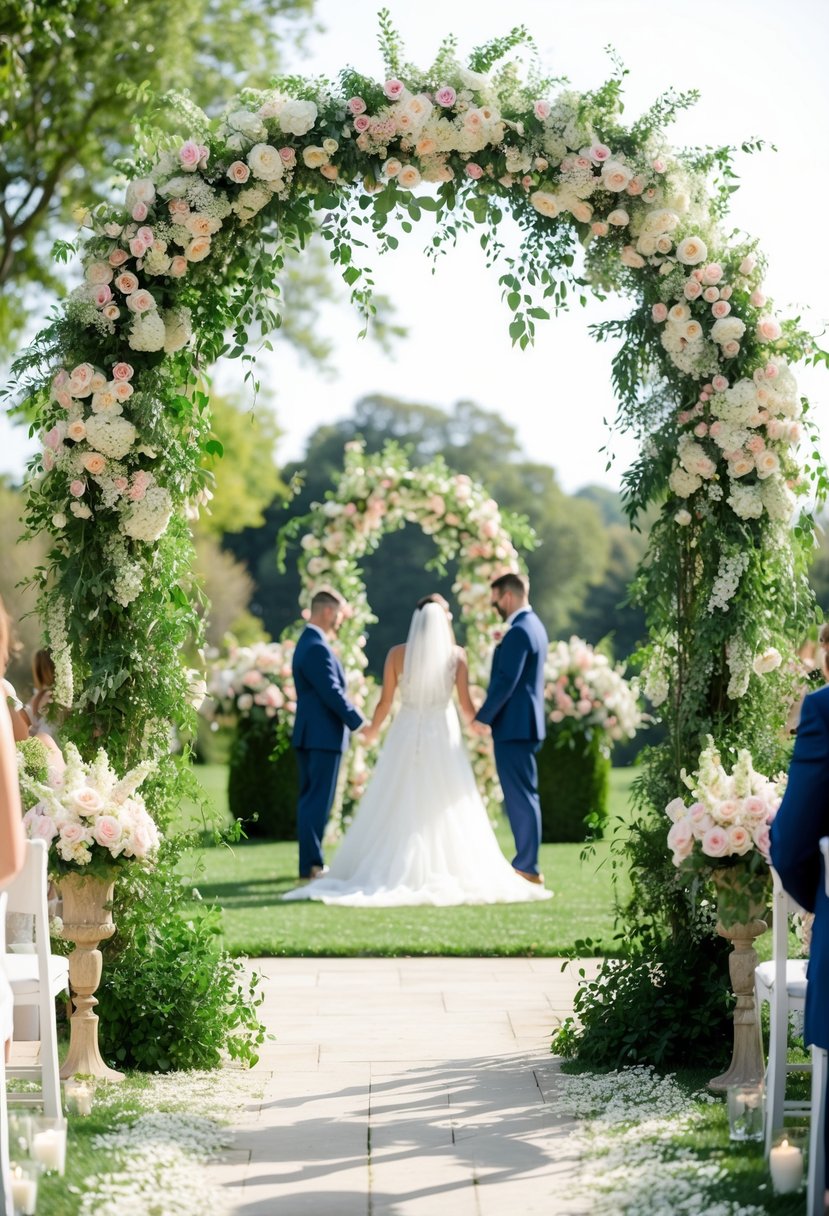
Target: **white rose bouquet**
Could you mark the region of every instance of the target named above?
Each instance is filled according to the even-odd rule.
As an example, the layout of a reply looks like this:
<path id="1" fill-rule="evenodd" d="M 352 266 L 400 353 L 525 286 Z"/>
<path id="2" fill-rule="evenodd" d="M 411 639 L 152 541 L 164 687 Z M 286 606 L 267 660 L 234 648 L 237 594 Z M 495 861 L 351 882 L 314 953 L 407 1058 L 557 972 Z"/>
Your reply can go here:
<path id="1" fill-rule="evenodd" d="M 23 768 L 20 773 L 21 789 L 30 808 L 23 817 L 28 838 L 46 840 L 50 847 L 50 867 L 58 873 L 107 871 L 130 862 L 152 863 L 161 841 L 160 833 L 141 796 L 136 791 L 155 766 L 150 760 L 130 770 L 122 779 L 114 772 L 104 749 L 100 749 L 92 763 L 84 762 L 75 746 L 69 742 L 65 749 L 66 768 L 62 774 L 50 775 L 44 780 Z"/>
<path id="2" fill-rule="evenodd" d="M 785 773 L 770 779 L 754 769 L 751 753 L 741 748 L 731 773 L 726 771 L 712 737 L 708 735 L 706 747 L 700 755 L 698 771 L 689 775 L 683 769 L 681 777 L 694 799 L 689 807 L 680 796 L 667 805 L 666 812 L 671 822 L 667 840 L 675 866 L 689 874 L 709 878 L 730 871 L 726 881 L 717 880 L 720 896 L 720 919 L 734 921 L 745 919 L 749 904 L 763 899 L 768 879 L 770 826 L 782 800 L 786 782 Z M 728 890 L 726 916 L 723 911 L 724 889 Z"/>

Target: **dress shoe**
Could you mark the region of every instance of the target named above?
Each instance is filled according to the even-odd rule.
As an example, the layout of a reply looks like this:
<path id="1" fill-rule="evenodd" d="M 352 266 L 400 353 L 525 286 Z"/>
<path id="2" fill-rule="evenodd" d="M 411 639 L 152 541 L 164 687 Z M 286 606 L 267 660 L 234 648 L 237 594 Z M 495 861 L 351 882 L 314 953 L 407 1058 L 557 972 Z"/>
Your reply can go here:
<path id="1" fill-rule="evenodd" d="M 515 869 L 516 873 L 529 882 L 538 885 L 544 885 L 544 877 L 542 873 L 535 874 Z"/>
<path id="2" fill-rule="evenodd" d="M 312 866 L 310 872 L 310 880 L 313 880 L 322 876 L 329 872 L 329 868 L 326 864 L 321 866 Z"/>

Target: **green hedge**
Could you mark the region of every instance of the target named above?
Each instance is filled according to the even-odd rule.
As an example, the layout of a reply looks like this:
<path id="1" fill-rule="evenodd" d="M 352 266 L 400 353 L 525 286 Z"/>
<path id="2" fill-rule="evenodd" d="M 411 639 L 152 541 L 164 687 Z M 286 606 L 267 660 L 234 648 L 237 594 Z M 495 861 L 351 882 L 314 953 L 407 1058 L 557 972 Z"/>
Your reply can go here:
<path id="1" fill-rule="evenodd" d="M 298 773 L 293 749 L 284 750 L 276 760 L 272 759 L 276 742 L 276 719 L 242 718 L 239 722 L 230 752 L 228 786 L 229 808 L 235 819 L 242 821 L 247 837 L 277 840 L 294 840 L 296 836 L 296 808 L 298 793 Z"/>
<path id="2" fill-rule="evenodd" d="M 542 819 L 542 841 L 548 843 L 582 842 L 588 835 L 601 837 L 608 814 L 610 759 L 601 752 L 600 735 L 572 737 L 559 731 L 553 726 L 537 756 Z"/>

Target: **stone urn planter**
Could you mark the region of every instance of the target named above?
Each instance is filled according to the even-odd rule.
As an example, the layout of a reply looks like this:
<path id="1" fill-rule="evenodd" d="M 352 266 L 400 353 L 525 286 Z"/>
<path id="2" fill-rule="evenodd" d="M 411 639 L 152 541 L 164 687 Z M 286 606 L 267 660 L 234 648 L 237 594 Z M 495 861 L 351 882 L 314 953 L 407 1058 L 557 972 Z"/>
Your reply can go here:
<path id="1" fill-rule="evenodd" d="M 77 872 L 62 876 L 59 883 L 63 904 L 63 925 L 61 934 L 64 939 L 74 943 L 75 948 L 69 956 L 69 977 L 74 1008 L 70 1020 L 70 1044 L 68 1054 L 59 1074 L 63 1078 L 85 1073 L 108 1081 L 122 1081 L 124 1075 L 108 1067 L 101 1057 L 98 1044 L 98 1017 L 94 1010 L 97 1001 L 94 995 L 100 983 L 102 972 L 102 956 L 98 946 L 100 941 L 110 938 L 115 931 L 111 910 L 115 878 Z"/>
<path id="2" fill-rule="evenodd" d="M 707 1082 L 713 1092 L 725 1092 L 729 1086 L 756 1082 L 764 1076 L 764 1064 L 754 990 L 754 972 L 759 960 L 752 942 L 767 929 L 766 915 L 765 880 L 745 867 L 739 865 L 713 870 L 712 879 L 717 892 L 718 910 L 717 933 L 732 942 L 732 951 L 729 957 L 729 972 L 736 1003 L 733 1016 L 734 1029 L 732 1059 L 727 1071 Z"/>

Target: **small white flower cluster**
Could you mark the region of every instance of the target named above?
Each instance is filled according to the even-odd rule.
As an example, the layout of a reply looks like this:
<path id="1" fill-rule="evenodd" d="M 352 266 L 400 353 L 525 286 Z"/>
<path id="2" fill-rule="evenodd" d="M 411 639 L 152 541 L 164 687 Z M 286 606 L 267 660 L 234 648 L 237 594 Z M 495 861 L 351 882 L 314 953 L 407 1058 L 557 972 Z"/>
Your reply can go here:
<path id="1" fill-rule="evenodd" d="M 49 601 L 46 623 L 49 645 L 55 669 L 55 676 L 53 690 L 53 700 L 55 704 L 67 709 L 72 707 L 74 699 L 74 676 L 72 662 L 71 649 L 68 639 L 66 623 L 66 603 L 58 594 L 53 594 Z"/>
<path id="2" fill-rule="evenodd" d="M 727 613 L 730 602 L 736 594 L 743 574 L 749 566 L 750 558 L 748 553 L 743 550 L 724 548 L 721 552 L 717 575 L 712 587 L 706 610 L 711 615 L 718 609 Z"/>
<path id="3" fill-rule="evenodd" d="M 642 724 L 643 718 L 639 702 L 639 680 L 624 680 L 622 665 L 613 666 L 606 656 L 596 651 L 584 640 L 574 636 L 566 642 L 551 643 L 545 662 L 545 701 L 549 720 L 555 725 L 571 719 L 585 729 L 597 729 L 605 732 L 608 738 L 616 741 L 633 737 Z"/>
<path id="4" fill-rule="evenodd" d="M 749 685 L 752 669 L 753 657 L 751 649 L 740 635 L 733 635 L 726 644 L 726 660 L 730 675 L 729 683 L 727 687 L 727 696 L 731 699 L 738 699 L 745 695 Z"/>
<path id="5" fill-rule="evenodd" d="M 54 848 L 60 861 L 82 868 L 96 856 L 105 854 L 108 860 L 126 859 L 151 860 L 160 843 L 160 834 L 141 797 L 136 791 L 155 766 L 153 762 L 144 762 L 119 779 L 111 767 L 105 751 L 101 748 L 92 764 L 84 763 L 75 745 L 68 743 L 65 748 L 66 769 L 60 776 L 43 783 L 21 773 L 21 788 L 35 803 L 23 818 L 28 838 L 42 839 Z"/>
<path id="6" fill-rule="evenodd" d="M 741 857 L 757 849 L 765 861 L 769 862 L 769 830 L 782 798 L 785 787 L 785 775 L 772 780 L 754 770 L 751 753 L 741 748 L 731 774 L 726 772 L 712 737 L 707 736 L 707 746 L 700 755 L 697 773 L 689 775 L 682 769 L 682 780 L 692 793 L 695 802 L 688 808 L 682 798 L 675 798 L 665 809 L 672 823 L 667 838 L 675 866 L 679 866 L 698 849 L 707 858 L 716 859 L 728 856 Z"/>

